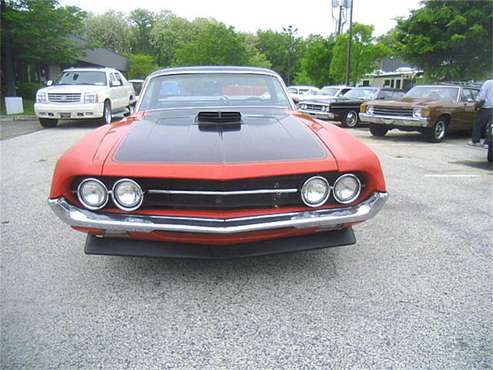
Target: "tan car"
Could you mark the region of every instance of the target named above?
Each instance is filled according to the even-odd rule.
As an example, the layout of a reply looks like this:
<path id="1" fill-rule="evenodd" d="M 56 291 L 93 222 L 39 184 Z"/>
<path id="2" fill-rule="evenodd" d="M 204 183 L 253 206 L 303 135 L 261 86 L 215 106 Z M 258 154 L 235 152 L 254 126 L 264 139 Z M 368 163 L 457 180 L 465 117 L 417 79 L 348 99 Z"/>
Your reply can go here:
<path id="1" fill-rule="evenodd" d="M 390 129 L 398 129 L 404 131 L 418 131 L 423 133 L 426 140 L 430 142 L 441 142 L 449 132 L 471 130 L 476 113 L 475 106 L 475 99 L 479 90 L 475 88 L 452 85 L 425 85 L 414 87 L 399 100 L 391 101 L 371 101 L 362 104 L 360 108 L 360 120 L 364 123 L 368 123 L 371 134 L 375 136 L 384 136 Z"/>

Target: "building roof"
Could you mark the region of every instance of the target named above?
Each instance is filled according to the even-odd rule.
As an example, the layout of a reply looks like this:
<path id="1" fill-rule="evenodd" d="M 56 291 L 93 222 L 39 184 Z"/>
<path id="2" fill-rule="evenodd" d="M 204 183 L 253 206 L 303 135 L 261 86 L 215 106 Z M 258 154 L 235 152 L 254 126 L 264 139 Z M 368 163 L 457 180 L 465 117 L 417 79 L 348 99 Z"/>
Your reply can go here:
<path id="1" fill-rule="evenodd" d="M 100 48 L 96 48 L 94 49 L 86 49 L 84 56 L 80 58 L 80 61 L 103 67 L 107 67 L 114 68 L 120 71 L 128 71 L 128 58 L 124 57 L 119 54 L 108 49 Z"/>

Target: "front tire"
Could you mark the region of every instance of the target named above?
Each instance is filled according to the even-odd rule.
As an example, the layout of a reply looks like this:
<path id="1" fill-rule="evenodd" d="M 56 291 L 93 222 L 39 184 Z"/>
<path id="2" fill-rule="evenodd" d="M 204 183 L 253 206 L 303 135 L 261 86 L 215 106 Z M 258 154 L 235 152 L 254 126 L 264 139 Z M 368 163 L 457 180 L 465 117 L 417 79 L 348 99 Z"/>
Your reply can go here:
<path id="1" fill-rule="evenodd" d="M 111 104 L 109 100 L 104 101 L 103 118 L 104 124 L 111 124 L 112 120 L 112 115 Z"/>
<path id="2" fill-rule="evenodd" d="M 432 126 L 431 128 L 425 128 L 423 132 L 426 141 L 434 143 L 438 143 L 442 141 L 447 135 L 448 123 L 447 119 L 441 116 Z"/>
<path id="3" fill-rule="evenodd" d="M 346 115 L 343 122 L 342 122 L 344 127 L 353 128 L 358 126 L 359 120 L 358 112 L 354 111 L 351 111 L 346 114 Z"/>
<path id="4" fill-rule="evenodd" d="M 56 119 L 51 119 L 39 118 L 39 121 L 42 127 L 47 128 L 53 128 L 57 126 L 58 120 Z"/>
<path id="5" fill-rule="evenodd" d="M 385 127 L 380 125 L 370 124 L 369 129 L 370 132 L 373 136 L 378 137 L 384 137 L 389 130 L 389 129 Z"/>

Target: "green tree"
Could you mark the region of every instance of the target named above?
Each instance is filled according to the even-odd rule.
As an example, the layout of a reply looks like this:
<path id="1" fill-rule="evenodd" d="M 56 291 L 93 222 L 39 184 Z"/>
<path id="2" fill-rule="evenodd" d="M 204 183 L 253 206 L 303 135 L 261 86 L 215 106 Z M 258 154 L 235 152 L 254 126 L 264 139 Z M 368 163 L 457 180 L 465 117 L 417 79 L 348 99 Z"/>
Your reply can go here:
<path id="1" fill-rule="evenodd" d="M 131 27 L 130 32 L 131 40 L 130 38 L 131 49 L 133 53 L 141 53 L 150 54 L 155 52 L 150 40 L 151 36 L 151 32 L 157 17 L 154 12 L 139 8 L 132 11 L 128 17 Z"/>
<path id="2" fill-rule="evenodd" d="M 58 0 L 12 0 L 2 4 L 2 22 L 1 26 L 2 40 L 2 58 L 5 65 L 5 80 L 9 88 L 7 88 L 9 94 L 15 94 L 13 68 L 14 62 L 37 64 L 69 64 L 75 62 L 82 52 L 79 44 L 70 36 L 79 33 L 86 13 L 76 7 L 68 6 L 59 6 Z"/>
<path id="3" fill-rule="evenodd" d="M 399 19 L 397 24 L 395 37 L 400 55 L 407 60 L 420 66 L 428 77 L 437 80 L 460 80 L 490 77 L 493 66 L 492 32 L 493 6 L 492 1 L 480 1 L 444 0 L 442 1 L 424 1 L 424 7 L 413 11 L 407 19 Z"/>
<path id="4" fill-rule="evenodd" d="M 107 48 L 121 54 L 125 54 L 129 53 L 131 49 L 130 38 L 130 27 L 127 21 L 125 14 L 111 10 L 99 15 L 90 15 L 85 22 L 85 30 L 84 34 L 86 39 L 91 47 L 98 47 Z"/>
<path id="5" fill-rule="evenodd" d="M 150 33 L 150 41 L 155 51 L 158 65 L 166 67 L 172 65 L 175 58 L 176 50 L 182 47 L 193 39 L 195 30 L 191 22 L 184 18 L 178 17 L 167 10 L 159 14 Z"/>
<path id="6" fill-rule="evenodd" d="M 356 23 L 353 26 L 352 49 L 350 83 L 355 84 L 366 74 L 376 69 L 378 65 L 377 61 L 389 55 L 390 51 L 385 45 L 375 42 L 373 35 L 373 26 Z M 345 83 L 346 73 L 348 38 L 348 32 L 337 36 L 333 50 L 333 56 L 330 67 L 330 73 L 336 83 Z"/>
<path id="7" fill-rule="evenodd" d="M 264 31 L 260 29 L 257 33 L 257 42 L 256 47 L 266 58 L 271 64 L 271 68 L 281 75 L 286 82 L 288 79 L 289 69 L 292 76 L 297 74 L 299 66 L 299 61 L 303 55 L 304 47 L 304 43 L 302 39 L 297 36 L 290 40 L 290 36 L 288 32 L 278 32 L 270 30 Z M 293 44 L 290 63 L 292 68 L 289 68 L 288 59 L 289 47 L 290 43 Z"/>
<path id="8" fill-rule="evenodd" d="M 250 66 L 267 68 L 271 68 L 271 63 L 262 52 L 258 50 L 256 46 L 258 41 L 256 35 L 248 33 L 243 33 L 239 35 L 242 39 L 242 44 L 244 45 L 247 55 L 248 60 L 246 64 Z"/>
<path id="9" fill-rule="evenodd" d="M 145 78 L 149 74 L 159 69 L 159 66 L 156 64 L 155 57 L 151 55 L 141 54 L 128 54 L 129 62 L 128 78 Z"/>
<path id="10" fill-rule="evenodd" d="M 298 84 L 308 84 L 318 86 L 322 86 L 327 84 L 333 82 L 330 72 L 330 67 L 332 59 L 332 53 L 335 42 L 333 38 L 325 38 L 319 35 L 310 35 L 305 42 L 305 51 L 299 63 L 299 70 L 294 81 Z"/>
<path id="11" fill-rule="evenodd" d="M 233 27 L 228 27 L 222 23 L 211 20 L 206 21 L 199 19 L 193 22 L 196 33 L 191 41 L 176 50 L 175 56 L 174 65 L 243 65 L 248 63 L 248 58 L 245 46 L 242 42 L 242 38 L 234 31 Z"/>

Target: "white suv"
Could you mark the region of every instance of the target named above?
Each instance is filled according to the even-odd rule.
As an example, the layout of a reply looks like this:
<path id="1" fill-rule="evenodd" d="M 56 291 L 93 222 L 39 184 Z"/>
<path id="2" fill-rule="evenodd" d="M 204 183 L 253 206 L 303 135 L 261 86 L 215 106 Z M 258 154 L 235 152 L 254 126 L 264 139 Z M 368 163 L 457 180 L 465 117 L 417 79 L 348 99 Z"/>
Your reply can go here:
<path id="1" fill-rule="evenodd" d="M 113 113 L 132 113 L 136 101 L 134 89 L 118 70 L 110 68 L 71 68 L 63 71 L 56 81 L 48 81 L 48 87 L 38 90 L 34 107 L 35 113 L 43 127 L 55 127 L 59 119 L 88 119 L 103 118 L 104 122 L 110 124 Z"/>

